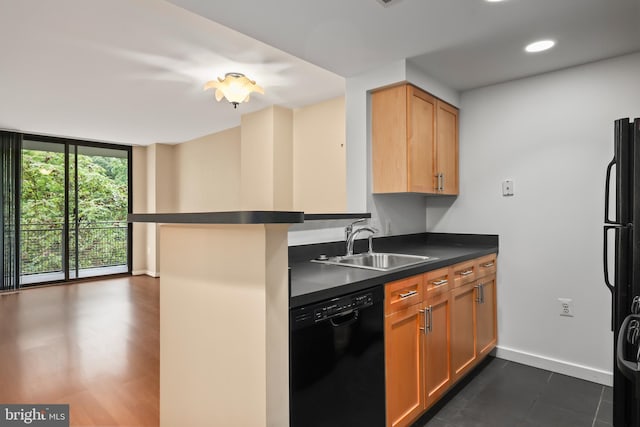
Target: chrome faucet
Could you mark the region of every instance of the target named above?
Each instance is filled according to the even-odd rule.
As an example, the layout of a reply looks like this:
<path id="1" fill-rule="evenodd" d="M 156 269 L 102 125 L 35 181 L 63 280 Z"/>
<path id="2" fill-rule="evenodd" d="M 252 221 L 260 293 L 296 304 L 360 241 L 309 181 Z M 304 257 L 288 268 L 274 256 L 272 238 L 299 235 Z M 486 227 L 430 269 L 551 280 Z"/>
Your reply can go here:
<path id="1" fill-rule="evenodd" d="M 345 240 L 348 240 L 353 230 L 353 227 L 357 224 L 368 221 L 366 220 L 368 219 L 362 218 L 359 219 L 353 222 L 345 227 Z"/>
<path id="2" fill-rule="evenodd" d="M 369 237 L 369 252 L 373 251 L 372 250 L 372 238 L 373 234 L 377 233 L 377 230 L 371 227 L 363 227 L 353 230 L 351 230 L 348 234 L 346 242 L 346 256 L 350 256 L 353 255 L 353 249 L 355 238 L 360 232 L 367 232 L 371 233 Z"/>

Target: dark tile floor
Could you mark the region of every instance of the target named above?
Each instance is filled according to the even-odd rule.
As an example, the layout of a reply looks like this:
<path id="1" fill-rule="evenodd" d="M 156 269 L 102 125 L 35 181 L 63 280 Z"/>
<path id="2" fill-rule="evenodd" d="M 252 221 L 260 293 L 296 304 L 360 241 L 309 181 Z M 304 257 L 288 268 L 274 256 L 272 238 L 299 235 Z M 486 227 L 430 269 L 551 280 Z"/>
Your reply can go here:
<path id="1" fill-rule="evenodd" d="M 492 358 L 484 368 L 437 411 L 431 411 L 413 427 L 584 427 L 601 427 L 612 426 L 612 389 L 602 385 L 500 359 Z M 433 417 L 425 423 L 424 418 Z"/>

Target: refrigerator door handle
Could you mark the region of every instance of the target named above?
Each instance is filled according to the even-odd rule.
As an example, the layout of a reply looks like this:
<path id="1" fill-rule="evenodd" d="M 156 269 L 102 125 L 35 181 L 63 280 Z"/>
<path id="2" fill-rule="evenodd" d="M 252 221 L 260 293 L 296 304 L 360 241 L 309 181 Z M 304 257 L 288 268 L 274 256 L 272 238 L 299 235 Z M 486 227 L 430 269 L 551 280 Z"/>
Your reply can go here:
<path id="1" fill-rule="evenodd" d="M 610 220 L 609 218 L 610 186 L 612 166 L 616 165 L 616 161 L 615 156 L 607 166 L 606 172 L 605 193 L 605 211 L 604 209 L 605 215 L 604 222 L 607 224 L 616 224 L 617 218 L 614 220 Z"/>
<path id="2" fill-rule="evenodd" d="M 619 225 L 604 225 L 603 244 L 603 262 L 604 278 L 605 284 L 612 294 L 614 293 L 615 285 L 610 282 L 609 270 L 608 265 L 608 238 L 607 240 L 609 230 L 615 230 L 616 236 L 619 229 Z"/>

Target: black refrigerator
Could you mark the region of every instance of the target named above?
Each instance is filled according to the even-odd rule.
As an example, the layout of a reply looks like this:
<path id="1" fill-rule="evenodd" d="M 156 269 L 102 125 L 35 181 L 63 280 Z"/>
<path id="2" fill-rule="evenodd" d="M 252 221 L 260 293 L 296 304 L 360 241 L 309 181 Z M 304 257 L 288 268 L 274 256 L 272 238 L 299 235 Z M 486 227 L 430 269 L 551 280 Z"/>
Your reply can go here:
<path id="1" fill-rule="evenodd" d="M 606 170 L 604 244 L 604 269 L 605 283 L 612 295 L 612 329 L 614 333 L 613 402 L 613 417 L 614 427 L 640 427 L 640 421 L 640 117 L 632 121 L 627 118 L 614 121 L 614 156 Z M 610 262 L 614 271 L 609 271 Z"/>

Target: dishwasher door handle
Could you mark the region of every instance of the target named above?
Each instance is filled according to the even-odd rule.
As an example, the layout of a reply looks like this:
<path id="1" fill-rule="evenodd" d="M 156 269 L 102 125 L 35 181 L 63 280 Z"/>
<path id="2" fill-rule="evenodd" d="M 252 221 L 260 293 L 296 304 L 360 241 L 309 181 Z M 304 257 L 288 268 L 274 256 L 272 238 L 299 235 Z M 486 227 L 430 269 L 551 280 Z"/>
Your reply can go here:
<path id="1" fill-rule="evenodd" d="M 359 316 L 359 310 L 354 310 L 352 311 L 348 311 L 337 316 L 329 318 L 330 323 L 334 327 L 338 327 L 347 326 L 357 321 Z M 340 320 L 341 319 L 347 319 L 343 321 L 337 322 L 336 323 L 336 319 Z"/>

